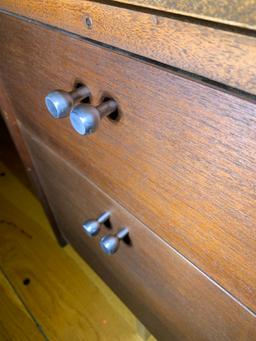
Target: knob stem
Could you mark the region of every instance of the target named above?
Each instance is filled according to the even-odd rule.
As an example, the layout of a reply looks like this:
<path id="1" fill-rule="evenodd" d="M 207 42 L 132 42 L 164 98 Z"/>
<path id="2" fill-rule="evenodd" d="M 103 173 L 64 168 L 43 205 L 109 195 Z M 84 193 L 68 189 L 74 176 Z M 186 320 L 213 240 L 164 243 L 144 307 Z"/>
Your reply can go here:
<path id="1" fill-rule="evenodd" d="M 100 114 L 100 117 L 103 118 L 105 116 L 107 116 L 112 113 L 116 110 L 117 110 L 117 103 L 113 100 L 108 100 L 104 102 L 97 106 L 97 108 Z"/>
<path id="2" fill-rule="evenodd" d="M 76 102 L 81 101 L 83 99 L 87 97 L 89 97 L 90 93 L 89 89 L 85 86 L 81 86 L 77 88 L 69 93 L 75 103 Z"/>
<path id="3" fill-rule="evenodd" d="M 102 213 L 97 219 L 98 223 L 101 224 L 105 223 L 110 217 L 111 215 L 111 213 L 107 211 L 107 212 Z"/>
<path id="4" fill-rule="evenodd" d="M 128 235 L 129 231 L 128 228 L 122 228 L 117 232 L 116 237 L 120 240 L 124 238 Z"/>

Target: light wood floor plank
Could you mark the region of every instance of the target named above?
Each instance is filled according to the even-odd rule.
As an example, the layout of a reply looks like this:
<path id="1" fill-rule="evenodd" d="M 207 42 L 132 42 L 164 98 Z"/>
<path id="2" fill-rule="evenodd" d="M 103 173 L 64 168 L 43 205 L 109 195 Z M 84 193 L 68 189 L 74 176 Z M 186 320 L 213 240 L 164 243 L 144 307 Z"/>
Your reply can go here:
<path id="1" fill-rule="evenodd" d="M 4 275 L 2 271 L 0 271 L 0 340 L 6 341 L 9 340 L 15 341 L 21 340 L 36 341 L 46 340 L 37 327 L 37 326 L 21 301 Z"/>
<path id="2" fill-rule="evenodd" d="M 70 246 L 63 249 L 59 247 L 50 232 L 49 226 L 40 206 L 35 198 L 17 178 L 6 169 L 4 165 L 0 164 L 0 170 L 5 168 L 6 176 L 0 178 L 0 264 L 22 299 L 43 328 L 49 340 L 84 340 L 89 341 L 100 340 L 113 341 L 117 340 L 128 341 L 142 341 L 141 337 L 137 334 L 135 317 L 89 267 L 79 257 Z M 30 279 L 28 286 L 23 284 L 24 279 Z M 154 340 L 152 336 L 150 340 Z"/>
<path id="3" fill-rule="evenodd" d="M 74 334 L 77 340 L 134 340 L 139 339 L 126 322 L 105 299 L 101 292 L 79 268 L 75 262 L 63 252 L 49 236 L 33 226 L 34 222 L 26 217 L 0 196 L 1 213 L 0 226 L 0 263 L 18 292 L 33 314 L 44 328 L 47 335 L 51 340 L 72 340 Z M 30 279 L 30 284 L 26 286 L 22 283 L 26 279 Z"/>

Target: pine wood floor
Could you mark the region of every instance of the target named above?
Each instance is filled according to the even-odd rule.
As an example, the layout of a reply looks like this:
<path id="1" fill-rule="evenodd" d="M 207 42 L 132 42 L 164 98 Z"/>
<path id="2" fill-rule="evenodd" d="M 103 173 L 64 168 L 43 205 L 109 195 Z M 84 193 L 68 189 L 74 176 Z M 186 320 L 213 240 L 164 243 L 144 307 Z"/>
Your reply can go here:
<path id="1" fill-rule="evenodd" d="M 93 271 L 87 264 L 83 262 L 70 246 L 60 248 L 54 238 L 47 220 L 40 204 L 28 188 L 27 181 L 13 148 L 7 150 L 0 138 L 0 251 L 0 340 L 24 340 L 89 341 L 100 340 L 113 341 L 117 340 L 128 341 L 154 340 L 128 309 Z"/>

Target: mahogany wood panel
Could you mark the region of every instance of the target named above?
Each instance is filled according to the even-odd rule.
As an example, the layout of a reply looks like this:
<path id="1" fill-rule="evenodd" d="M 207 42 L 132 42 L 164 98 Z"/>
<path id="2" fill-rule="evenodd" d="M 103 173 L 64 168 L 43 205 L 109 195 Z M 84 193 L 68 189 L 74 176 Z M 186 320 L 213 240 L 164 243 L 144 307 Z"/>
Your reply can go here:
<path id="1" fill-rule="evenodd" d="M 250 341 L 256 339 L 256 317 L 242 306 L 228 294 L 147 228 L 93 184 L 69 162 L 61 158 L 25 129 L 24 134 L 32 155 L 34 162 L 52 208 L 64 234 L 70 242 L 149 328 L 160 341 L 179 340 L 246 340 Z M 130 232 L 131 246 L 121 243 L 119 250 L 113 256 L 105 255 L 99 247 L 99 239 L 105 234 L 116 232 L 120 226 L 127 226 Z M 99 236 L 92 238 L 86 236 L 81 226 L 85 219 L 95 218 L 106 210 L 111 211 L 111 219 L 112 229 L 102 228 Z"/>
<path id="2" fill-rule="evenodd" d="M 256 58 L 256 37 L 226 31 L 160 16 L 88 1 L 78 0 L 74 1 L 68 0 L 61 1 L 57 0 L 36 1 L 26 0 L 1 0 L 2 8 L 12 11 L 81 35 L 158 61 L 228 85 L 245 91 L 249 93 L 256 94 L 255 62 Z M 91 17 L 93 23 L 90 29 L 84 24 L 87 16 Z"/>
<path id="3" fill-rule="evenodd" d="M 50 146 L 56 148 L 59 154 L 72 162 L 107 193 L 151 228 L 162 238 L 178 250 L 250 308 L 256 310 L 256 273 L 255 269 L 256 249 L 255 171 L 256 165 L 256 104 L 175 75 L 165 70 L 58 32 L 2 15 L 0 26 L 1 30 L 1 60 L 5 62 L 2 71 L 4 81 L 13 102 L 17 116 Z M 60 120 L 53 120 L 45 109 L 44 98 L 47 92 L 56 88 L 70 90 L 76 79 L 83 81 L 92 90 L 92 104 L 98 104 L 103 93 L 114 97 L 120 105 L 122 119 L 116 124 L 104 118 L 98 133 L 87 137 L 80 136 L 72 129 L 68 118 Z"/>

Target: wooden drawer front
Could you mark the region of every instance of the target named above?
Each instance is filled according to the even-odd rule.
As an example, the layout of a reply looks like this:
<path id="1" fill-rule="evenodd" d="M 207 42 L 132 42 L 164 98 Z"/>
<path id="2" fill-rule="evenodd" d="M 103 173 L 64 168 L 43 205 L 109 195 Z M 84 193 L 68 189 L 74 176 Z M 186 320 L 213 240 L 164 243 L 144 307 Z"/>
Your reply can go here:
<path id="1" fill-rule="evenodd" d="M 18 118 L 49 144 L 58 149 L 58 153 L 71 161 L 94 182 L 164 239 L 254 311 L 256 307 L 256 273 L 255 269 L 256 247 L 255 175 L 256 169 L 256 105 L 248 101 L 178 76 L 164 69 L 153 66 L 57 31 L 53 31 L 3 14 L 0 22 L 1 36 L 1 54 L 4 67 L 2 71 L 4 83 L 13 102 Z M 57 88 L 70 91 L 77 78 L 87 84 L 92 94 L 92 103 L 96 105 L 104 93 L 114 97 L 119 104 L 123 115 L 121 121 L 115 124 L 106 118 L 102 120 L 100 128 L 95 134 L 85 137 L 78 135 L 72 128 L 68 118 L 57 120 L 52 119 L 45 109 L 44 96 L 50 91 Z"/>
<path id="2" fill-rule="evenodd" d="M 68 240 L 93 267 L 160 340 L 251 340 L 256 338 L 256 318 L 183 257 L 175 251 L 140 222 L 105 194 L 78 171 L 68 162 L 61 158 L 41 142 L 33 137 L 27 130 L 23 130 L 23 134 L 31 152 L 35 167 L 54 213 L 61 229 Z M 111 231 L 102 226 L 100 235 L 93 238 L 88 237 L 82 229 L 82 223 L 87 219 L 94 218 L 106 210 L 111 212 L 112 233 L 116 232 L 122 225 L 129 228 L 132 245 L 128 246 L 122 242 L 117 253 L 111 256 L 106 255 L 100 250 L 99 243 L 100 238 Z"/>

